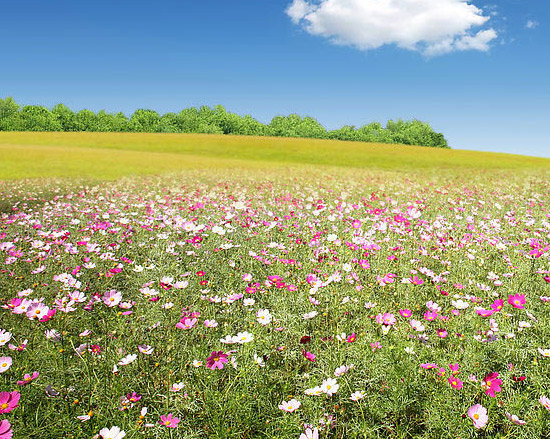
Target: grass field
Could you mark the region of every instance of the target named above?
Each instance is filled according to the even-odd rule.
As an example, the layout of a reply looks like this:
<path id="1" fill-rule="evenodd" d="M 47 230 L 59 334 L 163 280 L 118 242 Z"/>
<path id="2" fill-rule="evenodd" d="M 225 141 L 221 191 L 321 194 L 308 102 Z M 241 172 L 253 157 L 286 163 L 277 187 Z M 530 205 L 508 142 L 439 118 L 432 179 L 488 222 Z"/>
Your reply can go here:
<path id="1" fill-rule="evenodd" d="M 101 133 L 40 133 L 26 132 L 20 133 L 0 132 L 0 179 L 10 179 L 48 177 L 81 177 L 95 179 L 114 179 L 121 176 L 145 174 L 159 174 L 189 169 L 258 168 L 272 168 L 280 166 L 327 166 L 360 169 L 415 171 L 474 169 L 479 170 L 501 169 L 536 170 L 550 169 L 550 159 L 537 158 L 516 155 L 442 149 L 423 147 L 306 139 L 251 137 L 191 134 Z"/>
<path id="2" fill-rule="evenodd" d="M 229 439 L 538 439 L 550 436 L 550 160 L 508 155 L 411 147 L 308 140 L 188 135 L 62 133 L 0 133 L 0 439 Z"/>

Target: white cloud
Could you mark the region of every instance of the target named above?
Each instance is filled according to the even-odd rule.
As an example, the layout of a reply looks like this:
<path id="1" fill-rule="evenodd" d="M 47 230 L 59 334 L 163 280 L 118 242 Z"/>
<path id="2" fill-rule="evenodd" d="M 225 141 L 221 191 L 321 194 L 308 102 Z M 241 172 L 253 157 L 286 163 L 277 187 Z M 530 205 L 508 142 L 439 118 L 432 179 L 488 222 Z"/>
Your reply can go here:
<path id="1" fill-rule="evenodd" d="M 528 20 L 525 26 L 528 29 L 533 29 L 537 27 L 538 27 L 539 23 L 536 21 L 532 20 Z"/>
<path id="2" fill-rule="evenodd" d="M 419 51 L 428 56 L 433 56 L 455 51 L 474 50 L 485 51 L 489 50 L 491 42 L 497 38 L 497 32 L 491 28 L 481 30 L 476 29 L 486 24 L 490 17 L 485 15 L 483 11 L 466 0 L 293 0 L 286 12 L 293 22 L 301 25 L 310 34 L 327 38 L 335 44 L 352 46 L 362 50 L 375 49 L 388 44 L 393 44 L 404 49 Z"/>

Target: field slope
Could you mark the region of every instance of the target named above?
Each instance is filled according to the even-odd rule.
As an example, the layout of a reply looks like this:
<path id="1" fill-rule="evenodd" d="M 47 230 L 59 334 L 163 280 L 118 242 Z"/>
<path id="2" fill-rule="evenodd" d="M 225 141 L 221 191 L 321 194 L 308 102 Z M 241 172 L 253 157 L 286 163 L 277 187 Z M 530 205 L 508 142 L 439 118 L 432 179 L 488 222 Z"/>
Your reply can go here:
<path id="1" fill-rule="evenodd" d="M 308 139 L 187 134 L 35 132 L 0 132 L 0 179 L 10 179 L 48 177 L 78 177 L 100 179 L 115 179 L 122 176 L 142 174 L 159 174 L 189 169 L 252 168 L 270 168 L 280 166 L 301 166 L 306 165 L 388 170 L 415 170 L 470 169 L 537 170 L 550 169 L 550 159 L 537 158 L 518 155 L 442 149 L 412 146 Z"/>

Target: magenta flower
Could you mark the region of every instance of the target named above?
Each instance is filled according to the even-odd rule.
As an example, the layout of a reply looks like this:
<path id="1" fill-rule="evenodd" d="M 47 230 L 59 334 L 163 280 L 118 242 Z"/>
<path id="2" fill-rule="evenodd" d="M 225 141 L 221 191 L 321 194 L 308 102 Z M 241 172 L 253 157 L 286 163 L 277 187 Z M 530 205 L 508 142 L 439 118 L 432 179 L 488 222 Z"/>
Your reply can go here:
<path id="1" fill-rule="evenodd" d="M 224 365 L 224 363 L 228 363 L 228 355 L 226 354 L 222 351 L 213 351 L 209 357 L 208 356 L 206 366 L 211 369 L 213 370 L 217 368 L 219 369 L 223 369 Z"/>
<path id="2" fill-rule="evenodd" d="M 488 317 L 492 316 L 495 312 L 495 310 L 491 309 L 492 310 L 478 309 L 477 308 L 476 313 L 479 315 L 483 317 Z"/>
<path id="3" fill-rule="evenodd" d="M 490 305 L 491 309 L 492 309 L 496 312 L 498 312 L 502 310 L 504 306 L 504 302 L 503 299 L 496 299 L 493 304 Z"/>
<path id="4" fill-rule="evenodd" d="M 487 395 L 494 397 L 496 392 L 501 392 L 502 390 L 500 386 L 502 384 L 502 380 L 497 378 L 499 374 L 495 372 L 491 372 L 483 380 L 482 384 L 482 388 L 485 390 Z"/>
<path id="5" fill-rule="evenodd" d="M 523 309 L 526 302 L 525 295 L 523 294 L 516 294 L 514 295 L 510 295 L 507 302 L 515 308 L 518 308 Z"/>
<path id="6" fill-rule="evenodd" d="M 459 373 L 459 364 L 457 363 L 453 364 L 449 364 L 449 367 L 452 372 L 453 375 L 455 375 Z"/>
<path id="7" fill-rule="evenodd" d="M 428 370 L 431 369 L 437 368 L 439 366 L 435 363 L 424 363 L 420 364 L 420 367 Z"/>
<path id="8" fill-rule="evenodd" d="M 20 393 L 16 391 L 12 392 L 0 392 L 0 413 L 9 413 L 17 407 L 20 397 Z"/>
<path id="9" fill-rule="evenodd" d="M 38 377 L 40 372 L 34 371 L 32 375 L 26 374 L 24 374 L 24 376 L 23 380 L 18 380 L 17 383 L 18 385 L 23 386 L 28 384 Z"/>
<path id="10" fill-rule="evenodd" d="M 167 415 L 161 415 L 160 418 L 159 424 L 166 427 L 171 428 L 176 428 L 180 421 L 180 419 L 176 417 L 173 416 L 171 412 Z"/>
<path id="11" fill-rule="evenodd" d="M 312 353 L 308 351 L 303 350 L 302 353 L 306 359 L 312 362 L 315 362 L 316 357 L 315 354 Z"/>
<path id="12" fill-rule="evenodd" d="M 424 319 L 428 321 L 432 321 L 436 319 L 438 317 L 438 313 L 435 311 L 426 311 L 424 314 Z"/>
<path id="13" fill-rule="evenodd" d="M 456 389 L 460 389 L 463 387 L 463 383 L 458 377 L 454 376 L 449 378 L 448 379 L 448 380 L 451 386 Z"/>
<path id="14" fill-rule="evenodd" d="M 0 439 L 11 439 L 13 434 L 13 431 L 11 430 L 11 426 L 8 420 L 3 420 L 1 421 L 0 422 Z"/>
<path id="15" fill-rule="evenodd" d="M 407 318 L 411 317 L 412 315 L 412 311 L 409 309 L 400 309 L 399 312 L 402 317 Z"/>

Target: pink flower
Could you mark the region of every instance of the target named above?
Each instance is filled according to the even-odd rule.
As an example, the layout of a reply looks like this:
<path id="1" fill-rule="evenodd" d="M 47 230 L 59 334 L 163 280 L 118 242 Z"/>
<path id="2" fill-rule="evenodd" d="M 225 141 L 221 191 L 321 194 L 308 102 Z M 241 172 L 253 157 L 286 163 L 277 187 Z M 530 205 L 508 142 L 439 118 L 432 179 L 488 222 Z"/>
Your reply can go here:
<path id="1" fill-rule="evenodd" d="M 167 414 L 169 415 L 161 415 L 160 418 L 159 424 L 166 427 L 171 428 L 176 428 L 178 424 L 180 421 L 180 419 L 176 417 L 173 417 L 172 413 Z"/>
<path id="2" fill-rule="evenodd" d="M 479 429 L 485 427 L 488 421 L 487 409 L 480 404 L 476 404 L 468 409 L 467 415 L 472 419 L 475 428 Z"/>
<path id="3" fill-rule="evenodd" d="M 448 334 L 447 330 L 443 329 L 439 329 L 436 331 L 438 336 L 441 338 L 446 338 Z"/>
<path id="4" fill-rule="evenodd" d="M 26 316 L 30 319 L 35 319 L 40 320 L 45 317 L 48 316 L 48 312 L 50 311 L 49 307 L 44 304 L 40 302 L 36 303 L 34 303 L 29 306 L 26 312 Z"/>
<path id="5" fill-rule="evenodd" d="M 428 321 L 432 321 L 436 319 L 438 315 L 439 314 L 435 311 L 426 311 L 424 314 L 424 319 Z"/>
<path id="6" fill-rule="evenodd" d="M 196 318 L 192 318 L 184 317 L 176 324 L 176 328 L 183 329 L 187 330 L 192 328 L 197 325 L 197 320 Z"/>
<path id="7" fill-rule="evenodd" d="M 545 396 L 541 396 L 539 399 L 539 401 L 546 409 L 550 411 L 550 399 Z"/>
<path id="8" fill-rule="evenodd" d="M 492 397 L 495 397 L 495 392 L 501 392 L 502 390 L 500 386 L 502 384 L 502 380 L 497 378 L 499 374 L 495 372 L 491 372 L 483 380 L 482 384 L 482 388 L 486 391 L 486 394 Z"/>
<path id="9" fill-rule="evenodd" d="M 8 420 L 3 420 L 1 421 L 0 422 L 0 439 L 11 439 L 13 434 L 13 431 L 11 430 L 11 426 Z"/>
<path id="10" fill-rule="evenodd" d="M 355 333 L 350 334 L 347 338 L 346 341 L 346 342 L 351 343 L 356 341 L 356 337 L 357 338 Z"/>
<path id="11" fill-rule="evenodd" d="M 449 378 L 448 379 L 448 380 L 451 386 L 456 389 L 460 389 L 463 387 L 463 383 L 458 377 L 454 376 Z"/>
<path id="12" fill-rule="evenodd" d="M 118 305 L 121 301 L 122 297 L 121 293 L 115 290 L 110 290 L 103 295 L 102 299 L 105 304 L 109 307 L 114 307 Z"/>
<path id="13" fill-rule="evenodd" d="M 206 366 L 212 370 L 213 370 L 217 368 L 219 369 L 223 369 L 223 367 L 224 363 L 228 363 L 228 355 L 226 354 L 222 351 L 213 351 L 209 357 L 208 356 Z"/>
<path id="14" fill-rule="evenodd" d="M 26 374 L 24 374 L 24 376 L 23 380 L 18 380 L 17 383 L 18 385 L 23 386 L 28 384 L 39 376 L 39 372 L 35 371 L 34 371 L 32 375 Z"/>
<path id="15" fill-rule="evenodd" d="M 312 362 L 315 362 L 316 357 L 313 353 L 303 350 L 302 353 L 306 359 Z"/>
<path id="16" fill-rule="evenodd" d="M 507 412 L 505 412 L 505 416 L 513 423 L 517 425 L 525 425 L 526 423 L 526 421 L 519 419 L 520 418 L 516 415 L 513 415 Z"/>
<path id="17" fill-rule="evenodd" d="M 390 313 L 381 313 L 376 316 L 376 319 L 377 323 L 390 326 L 395 324 L 396 320 L 394 315 Z"/>
<path id="18" fill-rule="evenodd" d="M 382 346 L 380 342 L 374 342 L 370 344 L 371 347 L 374 353 L 377 349 L 381 349 L 382 347 Z"/>
<path id="19" fill-rule="evenodd" d="M 524 308 L 524 304 L 526 303 L 525 296 L 524 294 L 517 294 L 513 295 L 510 295 L 507 302 L 515 308 L 520 308 L 520 309 Z"/>
<path id="20" fill-rule="evenodd" d="M 12 392 L 0 392 L 0 413 L 9 413 L 17 407 L 20 397 L 20 393 L 16 391 Z"/>
<path id="21" fill-rule="evenodd" d="M 399 312 L 402 317 L 407 318 L 411 317 L 412 315 L 412 311 L 409 309 L 400 309 Z"/>

